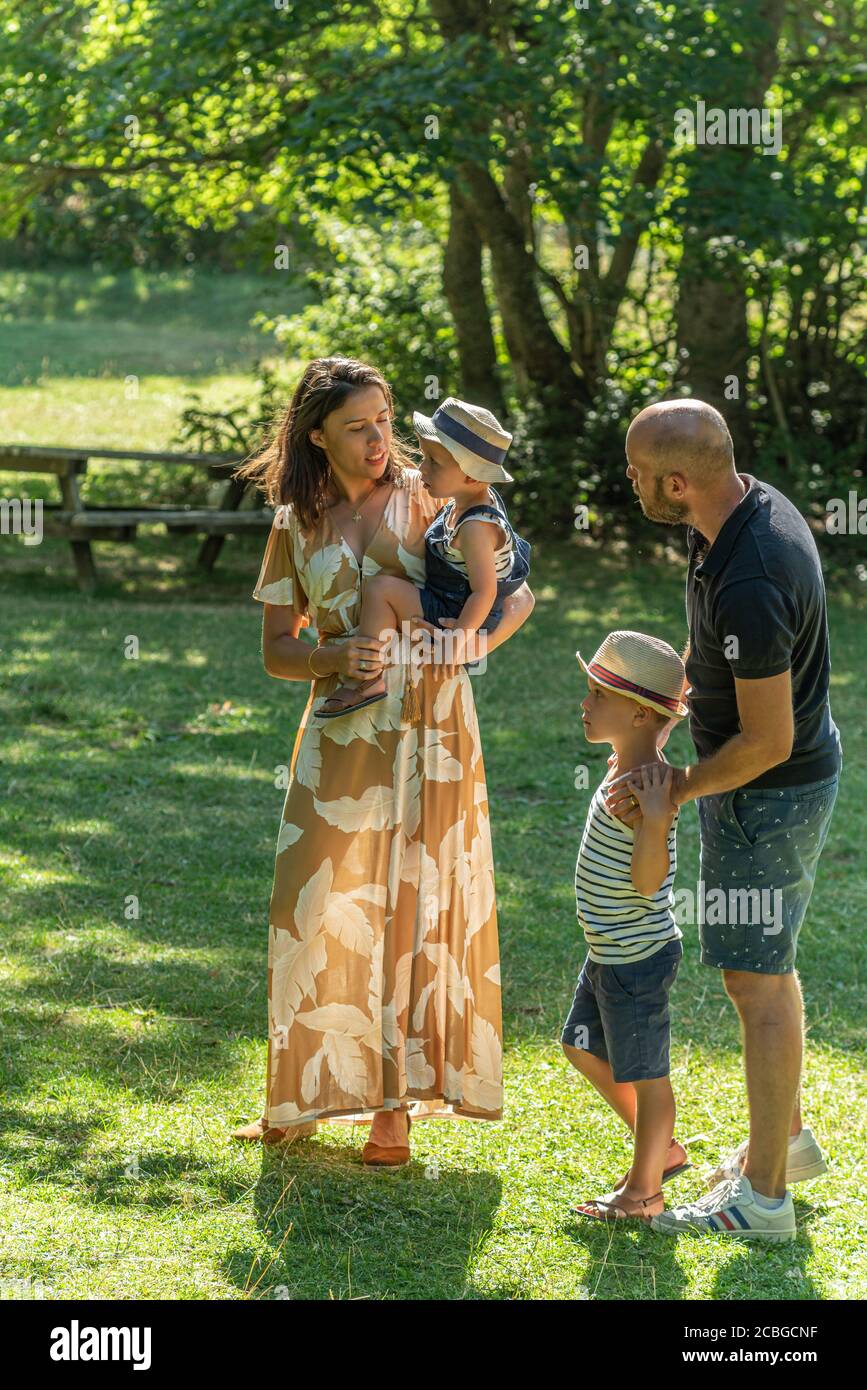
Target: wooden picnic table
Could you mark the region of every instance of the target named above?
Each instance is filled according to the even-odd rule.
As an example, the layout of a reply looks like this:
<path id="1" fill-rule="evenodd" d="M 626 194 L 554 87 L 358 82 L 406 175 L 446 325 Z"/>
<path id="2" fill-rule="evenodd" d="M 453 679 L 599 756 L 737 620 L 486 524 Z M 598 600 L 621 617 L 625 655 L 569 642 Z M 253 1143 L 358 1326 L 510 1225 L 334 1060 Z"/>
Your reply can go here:
<path id="1" fill-rule="evenodd" d="M 0 444 L 0 471 L 42 473 L 57 476 L 62 502 L 43 504 L 43 533 L 69 537 L 79 588 L 92 593 L 98 577 L 90 543 L 101 540 L 135 541 L 139 525 L 163 524 L 170 532 L 206 534 L 196 559 L 199 566 L 209 572 L 216 562 L 227 534 L 270 530 L 274 511 L 264 507 L 239 510 L 248 491 L 255 492 L 255 486 L 230 475 L 245 455 L 131 451 L 98 447 L 69 449 L 56 447 Z M 92 459 L 132 460 L 206 468 L 211 479 L 229 479 L 217 507 L 189 507 L 166 504 L 133 507 L 90 505 L 82 496 L 79 482 Z"/>

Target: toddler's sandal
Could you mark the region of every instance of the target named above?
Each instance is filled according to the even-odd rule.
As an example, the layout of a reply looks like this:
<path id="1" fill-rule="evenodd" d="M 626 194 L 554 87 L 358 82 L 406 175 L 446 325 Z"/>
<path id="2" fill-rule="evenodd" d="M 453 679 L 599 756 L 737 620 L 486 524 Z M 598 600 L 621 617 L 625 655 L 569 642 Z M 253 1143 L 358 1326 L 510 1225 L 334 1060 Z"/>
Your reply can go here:
<path id="1" fill-rule="evenodd" d="M 341 687 L 325 700 L 316 712 L 316 717 L 324 719 L 335 718 L 365 707 L 386 698 L 387 690 L 364 696 L 363 692 L 380 678 L 375 677 L 357 687 Z"/>

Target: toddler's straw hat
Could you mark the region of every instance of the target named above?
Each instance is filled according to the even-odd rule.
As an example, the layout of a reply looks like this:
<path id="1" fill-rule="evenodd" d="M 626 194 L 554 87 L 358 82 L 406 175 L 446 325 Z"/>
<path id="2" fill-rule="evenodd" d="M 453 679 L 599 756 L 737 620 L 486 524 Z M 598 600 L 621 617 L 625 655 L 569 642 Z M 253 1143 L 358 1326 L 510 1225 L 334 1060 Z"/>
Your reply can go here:
<path id="1" fill-rule="evenodd" d="M 609 633 L 588 664 L 577 651 L 576 656 L 585 672 L 601 685 L 672 718 L 684 718 L 688 713 L 688 708 L 681 698 L 685 676 L 684 663 L 669 644 L 652 636 L 628 630 L 620 630 Z"/>
<path id="2" fill-rule="evenodd" d="M 512 477 L 502 466 L 513 436 L 502 428 L 494 414 L 483 408 L 448 396 L 438 407 L 431 418 L 416 411 L 413 415 L 413 427 L 421 437 L 442 444 L 454 457 L 464 472 L 476 480 L 490 483 L 514 481 Z"/>

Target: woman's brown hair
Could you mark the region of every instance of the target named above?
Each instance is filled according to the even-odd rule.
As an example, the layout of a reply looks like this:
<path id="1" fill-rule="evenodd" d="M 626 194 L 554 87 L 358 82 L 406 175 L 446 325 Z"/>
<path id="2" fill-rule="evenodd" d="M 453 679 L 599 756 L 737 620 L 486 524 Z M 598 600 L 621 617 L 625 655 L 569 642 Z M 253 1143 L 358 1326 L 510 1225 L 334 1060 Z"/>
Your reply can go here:
<path id="1" fill-rule="evenodd" d="M 234 477 L 252 480 L 264 493 L 270 506 L 291 503 L 303 530 L 314 530 L 328 503 L 328 486 L 331 470 L 325 451 L 310 440 L 309 433 L 322 427 L 326 417 L 341 406 L 352 392 L 372 386 L 380 387 L 393 420 L 394 406 L 391 391 L 382 374 L 371 365 L 346 357 L 317 358 L 308 364 L 288 404 L 276 422 L 268 442 L 255 456 L 234 470 Z M 404 470 L 415 465 L 409 447 L 393 433 L 385 469 L 376 485 L 395 483 L 402 487 Z"/>

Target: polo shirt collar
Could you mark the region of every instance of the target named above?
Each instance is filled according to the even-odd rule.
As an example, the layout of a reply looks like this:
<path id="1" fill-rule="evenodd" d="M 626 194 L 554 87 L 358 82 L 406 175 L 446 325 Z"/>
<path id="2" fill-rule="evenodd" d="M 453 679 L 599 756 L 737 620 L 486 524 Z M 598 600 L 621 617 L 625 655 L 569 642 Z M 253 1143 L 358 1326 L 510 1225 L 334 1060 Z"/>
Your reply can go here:
<path id="1" fill-rule="evenodd" d="M 696 567 L 695 574 L 699 577 L 718 575 L 728 561 L 736 539 L 743 527 L 755 511 L 759 504 L 766 496 L 759 481 L 747 472 L 739 475 L 748 481 L 748 490 L 725 522 L 701 563 Z M 696 539 L 702 534 L 695 528 L 690 528 L 691 536 Z"/>

